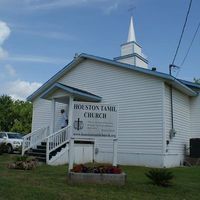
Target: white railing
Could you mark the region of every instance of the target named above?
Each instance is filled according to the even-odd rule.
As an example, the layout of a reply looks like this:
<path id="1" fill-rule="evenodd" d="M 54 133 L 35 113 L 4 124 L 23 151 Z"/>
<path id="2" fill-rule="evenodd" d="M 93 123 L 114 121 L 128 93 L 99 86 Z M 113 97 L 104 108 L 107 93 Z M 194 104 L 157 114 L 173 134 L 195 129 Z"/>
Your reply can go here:
<path id="1" fill-rule="evenodd" d="M 46 151 L 46 161 L 47 165 L 49 163 L 49 159 L 50 153 L 57 149 L 68 142 L 70 137 L 71 126 L 68 126 L 48 136 L 46 142 L 47 140 Z"/>
<path id="2" fill-rule="evenodd" d="M 46 138 L 49 134 L 49 127 L 45 127 L 41 128 L 28 134 L 23 137 L 22 151 L 22 155 L 24 155 L 25 151 L 26 151 L 35 146 L 39 144 L 44 141 L 45 141 Z"/>

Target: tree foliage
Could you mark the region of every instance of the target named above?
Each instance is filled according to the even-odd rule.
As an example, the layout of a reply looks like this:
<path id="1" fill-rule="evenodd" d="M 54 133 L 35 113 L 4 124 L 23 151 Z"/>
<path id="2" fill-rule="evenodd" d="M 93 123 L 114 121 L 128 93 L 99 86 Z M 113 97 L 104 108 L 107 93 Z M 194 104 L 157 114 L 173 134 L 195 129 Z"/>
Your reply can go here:
<path id="1" fill-rule="evenodd" d="M 194 78 L 194 82 L 198 84 L 200 84 L 200 78 Z"/>
<path id="2" fill-rule="evenodd" d="M 32 104 L 29 102 L 28 102 L 17 100 L 16 101 L 11 98 L 11 97 L 6 95 L 2 95 L 1 97 L 0 95 L 0 131 L 10 131 L 24 133 L 28 133 L 31 131 L 32 111 Z"/>

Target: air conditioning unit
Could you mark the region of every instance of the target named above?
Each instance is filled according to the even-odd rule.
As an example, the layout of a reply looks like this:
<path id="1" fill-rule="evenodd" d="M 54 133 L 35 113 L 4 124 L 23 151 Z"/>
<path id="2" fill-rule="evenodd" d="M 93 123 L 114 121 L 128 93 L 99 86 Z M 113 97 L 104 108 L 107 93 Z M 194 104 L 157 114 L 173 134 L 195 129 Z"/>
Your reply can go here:
<path id="1" fill-rule="evenodd" d="M 190 139 L 190 157 L 195 158 L 200 158 L 200 138 L 194 138 Z"/>

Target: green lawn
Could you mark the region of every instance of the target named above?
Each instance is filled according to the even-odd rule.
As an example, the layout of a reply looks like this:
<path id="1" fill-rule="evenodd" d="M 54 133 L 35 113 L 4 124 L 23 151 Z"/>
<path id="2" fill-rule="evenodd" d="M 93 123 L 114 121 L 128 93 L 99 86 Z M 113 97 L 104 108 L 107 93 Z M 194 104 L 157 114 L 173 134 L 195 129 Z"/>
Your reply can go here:
<path id="1" fill-rule="evenodd" d="M 83 185 L 71 186 L 67 184 L 67 166 L 61 166 L 55 167 L 43 165 L 32 171 L 28 171 L 12 170 L 7 168 L 7 164 L 13 159 L 14 155 L 4 155 L 0 157 L 0 200 L 64 200 L 62 199 L 71 200 L 119 200 L 136 200 L 134 199 L 142 200 L 144 199 L 149 200 L 153 199 L 172 200 L 189 200 L 193 199 L 200 200 L 200 167 L 185 168 L 187 167 L 171 169 L 174 173 L 175 177 L 173 186 L 168 188 L 163 188 L 149 184 L 147 179 L 144 174 L 149 169 L 142 167 L 122 167 L 127 174 L 127 182 L 125 186 L 121 187 L 104 185 L 105 186 L 95 185 Z"/>

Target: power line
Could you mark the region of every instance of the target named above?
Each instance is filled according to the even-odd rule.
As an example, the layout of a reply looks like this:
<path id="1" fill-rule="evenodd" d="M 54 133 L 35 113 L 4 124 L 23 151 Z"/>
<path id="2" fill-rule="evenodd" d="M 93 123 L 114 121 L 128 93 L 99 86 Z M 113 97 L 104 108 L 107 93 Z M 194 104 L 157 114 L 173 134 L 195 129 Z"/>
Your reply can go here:
<path id="1" fill-rule="evenodd" d="M 172 68 L 176 67 L 176 68 L 178 67 L 174 65 L 178 52 L 183 36 L 187 22 L 191 7 L 192 3 L 192 0 L 190 0 L 190 2 L 186 16 L 185 20 L 181 34 L 178 44 L 175 54 L 173 59 L 172 64 L 169 65 L 169 73 L 171 77 Z M 174 125 L 174 116 L 173 112 L 174 114 L 173 101 L 173 88 L 171 84 L 170 89 L 170 103 L 171 107 L 170 105 L 171 109 L 171 130 L 173 134 L 175 134 Z"/>
<path id="2" fill-rule="evenodd" d="M 176 58 L 176 57 L 178 53 L 179 48 L 182 40 L 185 29 L 187 22 L 191 7 L 192 3 L 192 0 L 190 0 L 190 2 L 186 16 L 185 20 L 181 34 L 178 44 L 174 57 L 172 63 L 172 65 L 174 65 Z"/>
<path id="3" fill-rule="evenodd" d="M 180 65 L 181 67 L 183 65 L 189 53 L 195 39 L 197 34 L 200 27 L 200 21 L 199 23 L 196 30 L 194 35 L 193 36 L 192 40 L 190 44 L 186 54 L 183 60 Z"/>
<path id="4" fill-rule="evenodd" d="M 194 41 L 196 37 L 200 27 L 200 21 L 195 32 L 192 39 L 187 51 L 185 56 L 180 65 L 180 66 L 184 66 L 182 65 L 184 64 L 186 59 L 187 59 L 188 56 Z M 181 70 L 179 70 L 176 75 L 176 77 L 177 77 L 180 71 Z"/>

